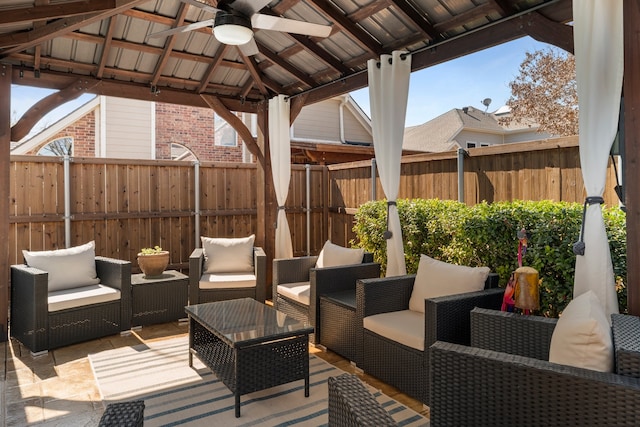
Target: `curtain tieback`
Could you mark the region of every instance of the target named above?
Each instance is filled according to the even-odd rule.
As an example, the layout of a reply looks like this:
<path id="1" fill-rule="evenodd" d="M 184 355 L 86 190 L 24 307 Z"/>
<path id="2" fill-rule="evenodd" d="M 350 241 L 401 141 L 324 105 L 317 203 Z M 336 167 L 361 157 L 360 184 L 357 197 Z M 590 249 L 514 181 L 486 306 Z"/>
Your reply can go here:
<path id="1" fill-rule="evenodd" d="M 588 206 L 595 204 L 604 204 L 604 199 L 600 196 L 591 196 L 586 198 L 583 206 L 582 221 L 580 234 L 578 242 L 574 243 L 573 247 L 573 251 L 575 255 L 579 255 L 584 256 L 585 252 L 584 234 L 586 218 L 586 211 Z"/>
<path id="2" fill-rule="evenodd" d="M 389 230 L 389 210 L 390 206 L 397 206 L 396 202 L 394 201 L 387 201 L 387 215 L 386 226 L 386 230 L 383 234 L 383 239 L 388 240 L 392 237 L 393 233 Z"/>

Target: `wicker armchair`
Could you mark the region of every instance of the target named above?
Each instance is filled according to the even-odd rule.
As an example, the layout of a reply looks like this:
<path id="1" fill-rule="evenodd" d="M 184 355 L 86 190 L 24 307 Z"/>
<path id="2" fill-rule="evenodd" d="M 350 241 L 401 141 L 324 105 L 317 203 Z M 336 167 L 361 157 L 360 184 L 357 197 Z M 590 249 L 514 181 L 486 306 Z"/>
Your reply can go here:
<path id="1" fill-rule="evenodd" d="M 416 275 L 409 275 L 377 279 L 359 280 L 356 286 L 356 313 L 361 332 L 357 335 L 358 361 L 358 365 L 368 374 L 373 376 L 428 405 L 429 401 L 429 346 L 438 340 L 464 344 L 469 344 L 469 313 L 474 307 L 499 308 L 505 291 L 498 287 L 498 275 L 490 274 L 485 283 L 485 290 L 440 297 L 425 300 L 424 327 L 424 352 L 382 336 L 363 327 L 364 318 L 373 315 L 409 309 L 409 303 Z"/>
<path id="2" fill-rule="evenodd" d="M 247 287 L 241 287 L 235 286 L 231 281 L 226 284 L 222 283 L 213 288 L 200 286 L 200 281 L 204 273 L 205 256 L 203 248 L 196 248 L 191 254 L 189 260 L 189 304 L 193 305 L 201 303 L 211 302 L 248 297 L 264 303 L 266 294 L 266 255 L 264 251 L 261 247 L 253 247 L 253 260 L 255 280 L 255 286 Z"/>
<path id="3" fill-rule="evenodd" d="M 380 265 L 373 262 L 373 254 L 365 252 L 361 264 L 319 268 L 315 268 L 318 256 L 310 256 L 273 260 L 273 286 L 272 290 L 274 307 L 279 310 L 303 322 L 307 322 L 315 328 L 315 333 L 310 335 L 310 342 L 315 345 L 322 342 L 322 332 L 320 327 L 319 306 L 319 299 L 321 295 L 342 291 L 355 290 L 356 279 L 380 277 Z M 278 292 L 278 286 L 282 284 L 309 282 L 309 305 L 304 304 Z"/>
<path id="4" fill-rule="evenodd" d="M 18 340 L 34 354 L 57 348 L 130 330 L 131 326 L 131 265 L 129 261 L 120 260 L 96 256 L 95 260 L 96 272 L 101 285 L 120 290 L 120 299 L 112 301 L 86 305 L 53 311 L 49 311 L 48 272 L 25 265 L 11 265 L 11 304 L 10 335 Z"/>
<path id="5" fill-rule="evenodd" d="M 612 327 L 615 356 L 615 373 L 607 373 L 556 364 L 548 362 L 549 347 L 556 320 L 534 316 L 523 316 L 491 310 L 474 309 L 471 314 L 471 347 L 437 341 L 431 348 L 431 425 L 436 426 L 498 426 L 502 425 L 535 426 L 539 425 L 558 426 L 576 425 L 585 426 L 637 426 L 640 416 L 640 318 L 627 315 L 612 315 Z"/>
<path id="6" fill-rule="evenodd" d="M 342 374 L 336 377 L 329 377 L 327 382 L 328 384 L 328 425 L 334 427 L 348 427 L 371 426 L 381 427 L 398 425 L 380 404 L 376 400 L 373 396 L 356 376 L 348 374 Z"/>

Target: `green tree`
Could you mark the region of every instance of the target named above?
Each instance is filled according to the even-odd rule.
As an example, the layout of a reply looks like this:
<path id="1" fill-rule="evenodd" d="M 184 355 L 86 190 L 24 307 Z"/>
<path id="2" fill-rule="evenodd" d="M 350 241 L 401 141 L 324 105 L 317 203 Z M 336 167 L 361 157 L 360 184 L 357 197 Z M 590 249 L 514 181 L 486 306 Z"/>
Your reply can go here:
<path id="1" fill-rule="evenodd" d="M 546 132 L 554 135 L 563 136 L 578 135 L 578 103 L 574 56 L 569 53 L 555 49 L 546 49 L 526 53 L 526 57 L 520 66 L 519 75 L 509 84 L 512 94 L 507 103 L 511 110 L 511 115 L 500 119 L 501 124 L 508 125 L 512 123 L 527 124 L 533 122 L 539 125 L 538 132 Z"/>

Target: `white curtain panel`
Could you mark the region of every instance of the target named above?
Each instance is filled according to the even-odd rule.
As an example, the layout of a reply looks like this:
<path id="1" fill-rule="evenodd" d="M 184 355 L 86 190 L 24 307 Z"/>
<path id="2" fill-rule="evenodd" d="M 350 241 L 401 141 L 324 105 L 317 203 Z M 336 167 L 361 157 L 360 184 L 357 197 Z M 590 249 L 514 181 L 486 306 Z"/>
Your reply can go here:
<path id="1" fill-rule="evenodd" d="M 368 61 L 368 76 L 375 156 L 381 183 L 386 197 L 389 202 L 395 202 L 397 198 L 399 187 L 402 147 L 411 68 L 411 56 L 405 52 L 395 51 L 390 55 L 382 55 L 379 62 L 373 59 Z M 392 234 L 391 238 L 387 240 L 387 277 L 406 274 L 401 226 L 396 206 L 390 205 L 388 211 L 389 230 Z"/>
<path id="2" fill-rule="evenodd" d="M 290 136 L 290 103 L 283 94 L 269 100 L 269 109 L 268 116 L 270 152 L 274 187 L 278 206 L 277 221 L 275 237 L 275 258 L 292 258 L 293 254 L 290 230 L 284 207 L 288 194 L 291 173 Z"/>
<path id="3" fill-rule="evenodd" d="M 573 2 L 574 41 L 579 108 L 579 138 L 581 167 L 587 195 L 593 197 L 603 196 L 609 153 L 617 130 L 623 73 L 623 0 L 580 0 Z M 611 313 L 618 313 L 614 276 L 609 245 L 600 204 L 589 205 L 585 218 L 584 231 L 585 254 L 577 256 L 574 289 L 574 298 L 590 290 L 594 291 L 603 305 L 609 319 Z"/>

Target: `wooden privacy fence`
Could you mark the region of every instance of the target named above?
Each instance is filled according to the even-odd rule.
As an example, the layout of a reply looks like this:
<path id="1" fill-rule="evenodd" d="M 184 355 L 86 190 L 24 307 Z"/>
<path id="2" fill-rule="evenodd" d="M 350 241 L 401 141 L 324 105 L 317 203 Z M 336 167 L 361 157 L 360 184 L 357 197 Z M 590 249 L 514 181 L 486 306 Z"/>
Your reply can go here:
<path id="1" fill-rule="evenodd" d="M 96 254 L 130 260 L 137 272 L 136 255 L 142 247 L 159 245 L 170 252 L 170 269 L 187 270 L 189 253 L 196 247 L 196 229 L 201 236 L 242 237 L 257 232 L 256 166 L 251 164 L 225 163 L 204 163 L 196 165 L 187 162 L 73 158 L 69 164 L 70 246 L 96 240 Z M 576 137 L 472 149 L 464 160 L 464 200 L 468 204 L 519 199 L 583 202 L 585 195 L 579 162 L 578 142 Z M 327 238 L 346 247 L 354 237 L 352 231 L 355 209 L 371 199 L 371 162 L 326 166 L 293 165 L 287 209 L 295 256 L 318 253 Z M 64 165 L 62 159 L 37 156 L 12 156 L 10 184 L 10 264 L 23 263 L 22 250 L 46 250 L 65 247 Z M 458 200 L 458 177 L 456 152 L 408 156 L 402 160 L 399 198 L 433 198 Z M 607 205 L 617 205 L 614 170 L 610 164 L 604 197 Z M 376 199 L 384 198 L 380 182 L 376 178 Z M 199 177 L 200 191 L 196 191 L 196 173 Z M 271 232 L 275 224 L 267 224 Z"/>
<path id="2" fill-rule="evenodd" d="M 586 196 L 581 172 L 577 136 L 529 142 L 470 149 L 464 160 L 464 202 L 470 206 L 484 201 L 491 202 L 515 200 L 545 200 L 575 202 L 583 203 Z M 358 206 L 372 199 L 371 162 L 362 161 L 346 164 L 329 166 L 329 222 L 331 226 L 331 238 L 337 242 L 347 242 L 355 238 L 352 228 L 355 212 Z M 402 159 L 399 198 L 435 198 L 445 200 L 458 200 L 458 168 L 456 151 L 408 156 Z M 615 207 L 619 202 L 614 189 L 616 184 L 615 171 L 610 160 L 604 196 L 605 204 Z M 379 179 L 376 179 L 376 200 L 385 199 Z"/>
<path id="3" fill-rule="evenodd" d="M 256 198 L 256 166 L 251 164 L 225 163 L 204 163 L 197 165 L 188 162 L 166 161 L 72 158 L 69 163 L 70 247 L 95 239 L 97 254 L 132 261 L 134 271 L 138 271 L 136 257 L 141 248 L 159 245 L 170 252 L 170 269 L 187 270 L 189 253 L 196 247 L 196 221 L 200 228 L 200 235 L 215 237 L 243 237 L 256 232 L 257 205 Z M 10 187 L 10 264 L 23 263 L 22 250 L 49 250 L 66 247 L 65 218 L 64 161 L 60 158 L 36 156 L 11 156 Z M 311 216 L 310 251 L 317 254 L 327 237 L 326 190 L 326 168 L 315 166 L 293 166 L 287 213 L 292 232 L 295 256 L 307 254 L 307 207 Z M 196 198 L 196 172 L 199 177 L 200 190 Z M 307 174 L 311 186 L 308 198 L 306 188 Z"/>

